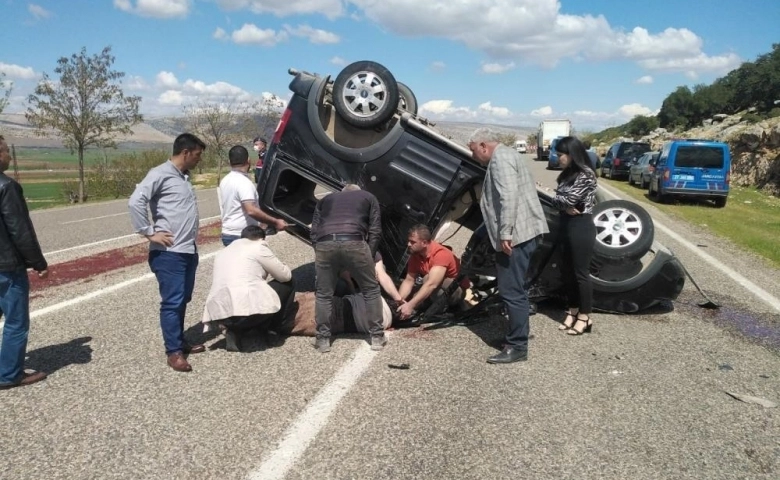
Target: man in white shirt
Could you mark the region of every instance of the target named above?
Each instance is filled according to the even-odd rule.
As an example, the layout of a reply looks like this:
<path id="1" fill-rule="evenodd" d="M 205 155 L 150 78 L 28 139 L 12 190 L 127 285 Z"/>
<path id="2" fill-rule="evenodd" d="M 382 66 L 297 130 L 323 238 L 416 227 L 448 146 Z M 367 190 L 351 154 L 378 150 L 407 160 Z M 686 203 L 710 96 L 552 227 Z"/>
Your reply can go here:
<path id="1" fill-rule="evenodd" d="M 231 148 L 228 154 L 229 160 L 232 170 L 221 181 L 219 187 L 219 196 L 222 224 L 222 239 L 223 245 L 227 246 L 240 237 L 242 231 L 245 227 L 263 222 L 273 227 L 278 231 L 284 230 L 288 225 L 284 220 L 275 218 L 261 210 L 258 205 L 258 194 L 254 185 L 248 176 L 248 172 L 250 168 L 249 155 L 245 147 L 239 145 Z"/>
<path id="2" fill-rule="evenodd" d="M 241 238 L 232 242 L 229 246 L 218 253 L 214 261 L 212 285 L 206 301 L 202 319 L 206 330 L 212 321 L 225 328 L 228 351 L 241 351 L 241 339 L 252 330 L 258 331 L 275 330 L 282 324 L 288 311 L 294 300 L 294 290 L 291 271 L 288 266 L 281 262 L 271 250 L 265 240 L 265 233 L 259 226 L 253 225 L 245 228 L 241 233 Z"/>

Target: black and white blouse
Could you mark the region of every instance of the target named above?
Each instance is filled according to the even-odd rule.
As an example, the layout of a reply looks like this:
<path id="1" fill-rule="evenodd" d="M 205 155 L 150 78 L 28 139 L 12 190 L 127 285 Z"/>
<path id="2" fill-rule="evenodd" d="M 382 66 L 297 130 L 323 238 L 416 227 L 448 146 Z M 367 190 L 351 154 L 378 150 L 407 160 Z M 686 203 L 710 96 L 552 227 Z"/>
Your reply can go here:
<path id="1" fill-rule="evenodd" d="M 574 207 L 582 213 L 591 214 L 595 201 L 595 194 L 597 186 L 597 181 L 594 171 L 587 169 L 584 171 L 580 172 L 574 177 L 560 183 L 556 189 L 556 194 L 551 203 L 557 208 L 563 212 L 570 207 Z"/>

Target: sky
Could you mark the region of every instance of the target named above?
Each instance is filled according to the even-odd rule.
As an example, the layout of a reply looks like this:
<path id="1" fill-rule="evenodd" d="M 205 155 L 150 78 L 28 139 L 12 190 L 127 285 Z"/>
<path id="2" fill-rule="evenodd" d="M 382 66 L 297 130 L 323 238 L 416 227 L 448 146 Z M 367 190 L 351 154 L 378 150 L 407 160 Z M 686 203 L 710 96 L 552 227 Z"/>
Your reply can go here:
<path id="1" fill-rule="evenodd" d="M 624 123 L 638 114 L 657 114 L 665 97 L 681 85 L 709 84 L 745 62 L 771 51 L 772 43 L 780 42 L 780 0 L 660 0 L 632 2 L 615 0 L 51 0 L 0 0 L 0 69 L 13 89 L 6 113 L 23 113 L 27 108 L 26 99 L 45 72 L 54 80 L 57 60 L 85 49 L 90 56 L 110 45 L 116 60 L 112 68 L 126 74 L 121 83 L 125 94 L 142 96 L 141 111 L 147 117 L 183 115 L 185 107 L 204 102 L 253 101 L 276 97 L 290 99 L 288 67 L 335 76 L 353 61 L 372 60 L 386 66 L 397 80 L 411 87 L 419 104 L 419 114 L 434 121 L 458 121 L 534 127 L 543 119 L 569 118 L 579 131 L 594 131 Z"/>

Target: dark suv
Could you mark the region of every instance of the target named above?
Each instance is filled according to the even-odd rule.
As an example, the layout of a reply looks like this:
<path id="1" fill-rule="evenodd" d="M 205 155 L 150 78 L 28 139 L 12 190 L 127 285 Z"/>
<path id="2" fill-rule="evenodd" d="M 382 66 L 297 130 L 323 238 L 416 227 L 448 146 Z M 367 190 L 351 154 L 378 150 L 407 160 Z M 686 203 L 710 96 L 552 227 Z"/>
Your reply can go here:
<path id="1" fill-rule="evenodd" d="M 430 123 L 416 115 L 417 103 L 410 89 L 397 81 L 387 69 L 374 62 L 362 61 L 348 66 L 335 78 L 290 69 L 292 96 L 270 144 L 258 188 L 261 207 L 292 225 L 286 232 L 310 244 L 310 224 L 317 201 L 328 193 L 340 190 L 346 183 L 355 183 L 374 194 L 381 204 L 383 234 L 380 248 L 389 274 L 398 281 L 403 275 L 408 258 L 407 231 L 413 224 L 424 223 L 436 236 L 453 222 L 474 232 L 464 252 L 457 252 L 462 258 L 462 273 L 476 285 L 490 285 L 495 273 L 493 250 L 484 232 L 479 204 L 485 168 L 472 160 L 469 149 L 436 132 Z M 673 254 L 653 241 L 653 223 L 648 214 L 635 203 L 624 201 L 608 201 L 597 205 L 594 215 L 598 233 L 592 272 L 594 280 L 594 307 L 608 311 L 634 312 L 677 297 L 685 283 L 682 268 Z M 534 256 L 529 273 L 532 297 L 537 300 L 563 296 L 564 290 L 559 269 L 560 253 L 554 246 L 559 229 L 559 215 L 547 193 L 537 190 L 551 230 Z"/>
<path id="2" fill-rule="evenodd" d="M 649 143 L 637 142 L 617 142 L 610 147 L 606 154 L 601 166 L 601 176 L 606 178 L 613 179 L 619 177 L 628 178 L 631 165 L 635 163 L 643 154 L 650 151 L 651 147 Z"/>

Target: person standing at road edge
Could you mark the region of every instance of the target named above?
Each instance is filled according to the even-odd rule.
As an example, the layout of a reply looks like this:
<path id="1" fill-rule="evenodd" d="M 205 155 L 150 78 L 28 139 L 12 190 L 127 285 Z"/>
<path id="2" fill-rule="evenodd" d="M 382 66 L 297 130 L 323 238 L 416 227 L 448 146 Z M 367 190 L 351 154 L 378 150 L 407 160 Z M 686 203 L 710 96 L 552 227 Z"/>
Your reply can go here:
<path id="1" fill-rule="evenodd" d="M 27 268 L 33 268 L 41 279 L 48 277 L 48 266 L 41 250 L 21 187 L 18 183 L 5 174 L 11 160 L 9 149 L 4 137 L 0 135 L 0 313 L 5 319 L 0 346 L 0 389 L 29 385 L 44 380 L 48 375 L 43 372 L 25 373 L 24 366 L 28 340 L 30 319 L 29 310 L 29 297 L 30 289 Z"/>
<path id="2" fill-rule="evenodd" d="M 185 132 L 174 139 L 172 155 L 168 161 L 150 170 L 144 179 L 136 187 L 128 202 L 131 222 L 136 232 L 148 239 L 150 248 L 148 262 L 157 279 L 161 298 L 160 309 L 160 322 L 168 365 L 176 371 L 188 372 L 193 370 L 184 355 L 191 353 L 200 353 L 206 350 L 203 345 L 187 345 L 183 333 L 187 302 L 191 301 L 198 261 L 196 242 L 199 225 L 199 216 L 196 196 L 190 180 L 190 171 L 199 163 L 206 144 L 196 136 Z M 152 225 L 148 219 L 148 209 L 152 216 Z"/>
<path id="3" fill-rule="evenodd" d="M 499 293 L 506 307 L 509 320 L 509 329 L 502 352 L 489 358 L 487 363 L 509 363 L 527 360 L 529 329 L 529 301 L 526 289 L 526 273 L 540 237 L 549 231 L 532 175 L 519 153 L 513 149 L 501 143 L 501 135 L 489 128 L 479 128 L 472 135 L 468 144 L 474 160 L 487 167 L 480 204 L 485 227 L 496 252 L 497 284 Z"/>

